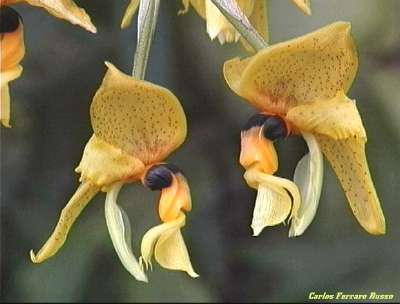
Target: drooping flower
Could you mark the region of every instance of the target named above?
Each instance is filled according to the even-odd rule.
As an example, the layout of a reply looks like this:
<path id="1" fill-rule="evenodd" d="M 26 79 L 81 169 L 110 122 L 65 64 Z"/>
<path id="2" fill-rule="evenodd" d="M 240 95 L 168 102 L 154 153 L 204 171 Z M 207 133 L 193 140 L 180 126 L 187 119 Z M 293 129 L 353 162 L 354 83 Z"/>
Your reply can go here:
<path id="1" fill-rule="evenodd" d="M 6 127 L 10 127 L 9 121 L 10 117 L 10 103 L 9 82 L 19 77 L 23 70 L 20 62 L 24 56 L 25 52 L 23 33 L 23 27 L 22 20 L 16 11 L 9 7 L 3 6 L 0 11 L 0 33 L 1 37 L 0 79 L 0 88 L 1 92 L 0 109 L 0 120 L 2 125 Z"/>
<path id="2" fill-rule="evenodd" d="M 1 58 L 1 76 L 0 83 L 1 89 L 0 112 L 0 117 L 2 125 L 6 127 L 10 127 L 9 121 L 10 119 L 10 96 L 8 83 L 21 75 L 23 69 L 19 62 L 23 59 L 25 52 L 24 37 L 22 20 L 16 11 L 7 5 L 24 2 L 20 0 L 0 0 L 0 15 L 1 13 L 0 26 L 1 42 L 0 46 Z M 83 9 L 79 8 L 72 0 L 26 0 L 27 4 L 44 8 L 51 14 L 59 18 L 67 20 L 73 24 L 77 24 L 89 31 L 96 33 L 96 27 L 91 23 L 90 18 Z"/>
<path id="3" fill-rule="evenodd" d="M 385 234 L 385 219 L 370 174 L 365 154 L 366 133 L 356 106 L 355 102 L 346 96 L 356 74 L 358 66 L 357 52 L 350 31 L 350 24 L 343 22 L 336 22 L 304 36 L 274 45 L 258 52 L 255 56 L 242 60 L 238 58 L 227 61 L 224 65 L 224 76 L 230 88 L 258 111 L 259 118 L 251 120 L 242 133 L 242 146 L 240 163 L 246 169 L 245 178 L 249 186 L 258 190 L 253 220 L 253 228 L 256 235 L 265 227 L 281 223 L 290 215 L 291 220 L 290 237 L 302 234 L 314 217 L 319 198 L 319 187 L 308 183 L 304 184 L 304 173 L 316 174 L 317 183 L 321 183 L 320 173 L 322 165 L 322 160 L 317 151 L 310 151 L 312 159 L 309 169 L 305 159 L 299 162 L 295 176 L 299 181 L 301 194 L 293 182 L 273 176 L 278 166 L 278 161 L 272 140 L 292 134 L 302 134 L 313 150 L 321 149 L 338 177 L 354 215 L 365 230 L 372 234 Z"/>
<path id="4" fill-rule="evenodd" d="M 184 240 L 180 230 L 185 224 L 185 211 L 191 211 L 191 199 L 189 187 L 183 173 L 175 166 L 164 163 L 165 158 L 182 144 L 185 139 L 187 130 L 185 114 L 178 100 L 169 90 L 146 81 L 138 80 L 121 72 L 110 63 L 106 63 L 108 69 L 101 86 L 95 94 L 90 111 L 94 133 L 85 147 L 82 159 L 75 171 L 80 174 L 80 186 L 61 213 L 57 226 L 48 240 L 37 254 L 31 253 L 31 258 L 34 263 L 42 262 L 56 253 L 62 246 L 73 223 L 93 196 L 100 191 L 107 192 L 106 204 L 105 208 L 107 224 L 116 251 L 126 269 L 140 281 L 148 280 L 131 251 L 129 221 L 125 213 L 115 202 L 122 184 L 140 182 L 151 190 L 160 190 L 159 215 L 163 223 L 149 230 L 143 237 L 141 247 L 141 261 L 144 266 L 150 266 L 153 254 L 158 263 L 165 268 L 186 271 L 192 278 L 197 276 L 192 267 Z"/>

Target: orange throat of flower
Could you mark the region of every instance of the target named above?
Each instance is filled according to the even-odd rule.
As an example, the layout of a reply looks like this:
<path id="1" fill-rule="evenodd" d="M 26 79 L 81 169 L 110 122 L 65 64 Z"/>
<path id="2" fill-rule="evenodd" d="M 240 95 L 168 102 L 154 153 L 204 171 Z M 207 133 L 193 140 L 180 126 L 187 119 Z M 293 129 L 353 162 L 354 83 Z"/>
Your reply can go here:
<path id="1" fill-rule="evenodd" d="M 278 159 L 277 154 L 272 141 L 265 138 L 262 134 L 260 125 L 241 132 L 241 144 L 240 163 L 246 170 L 252 167 L 256 167 L 260 171 L 268 174 L 272 174 L 276 172 L 278 168 Z"/>
<path id="2" fill-rule="evenodd" d="M 20 62 L 24 56 L 25 52 L 24 40 L 23 33 L 23 25 L 21 20 L 17 13 L 11 8 L 7 7 L 2 7 L 3 12 L 2 16 L 6 20 L 2 20 L 1 45 L 1 71 L 4 71 L 15 68 Z"/>

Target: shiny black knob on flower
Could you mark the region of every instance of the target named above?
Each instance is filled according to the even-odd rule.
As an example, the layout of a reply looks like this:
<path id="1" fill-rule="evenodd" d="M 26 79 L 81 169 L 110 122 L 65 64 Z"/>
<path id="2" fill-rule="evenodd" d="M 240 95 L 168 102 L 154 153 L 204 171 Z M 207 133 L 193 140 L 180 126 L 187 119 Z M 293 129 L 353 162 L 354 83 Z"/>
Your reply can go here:
<path id="1" fill-rule="evenodd" d="M 246 123 L 242 129 L 242 131 L 247 131 L 254 127 L 262 127 L 262 133 L 265 138 L 273 141 L 277 139 L 285 137 L 289 134 L 285 123 L 282 118 L 278 116 L 262 114 L 259 113 L 252 116 Z"/>
<path id="2" fill-rule="evenodd" d="M 0 9 L 0 33 L 11 33 L 17 30 L 22 20 L 21 16 L 13 9 L 11 7 L 3 6 Z"/>
<path id="3" fill-rule="evenodd" d="M 143 184 L 151 190 L 160 190 L 166 188 L 170 186 L 172 182 L 173 174 L 180 172 L 179 168 L 171 164 L 163 163 L 165 164 L 159 164 L 155 165 L 148 169 L 144 178 Z"/>
<path id="4" fill-rule="evenodd" d="M 277 139 L 287 137 L 288 133 L 285 122 L 280 117 L 276 116 L 269 116 L 265 121 L 262 128 L 263 136 L 268 139 L 273 141 Z"/>

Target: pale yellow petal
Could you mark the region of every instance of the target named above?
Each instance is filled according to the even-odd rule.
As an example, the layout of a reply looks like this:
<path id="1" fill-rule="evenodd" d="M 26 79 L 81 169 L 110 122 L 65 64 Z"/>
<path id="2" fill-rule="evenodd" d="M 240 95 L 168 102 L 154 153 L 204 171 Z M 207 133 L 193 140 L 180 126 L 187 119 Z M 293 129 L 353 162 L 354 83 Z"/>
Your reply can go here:
<path id="1" fill-rule="evenodd" d="M 260 184 L 258 187 L 257 197 L 253 213 L 253 217 L 251 226 L 253 230 L 253 235 L 257 236 L 261 233 L 264 228 L 270 226 L 274 226 L 283 223 L 288 217 L 292 208 L 292 204 L 291 199 L 287 192 L 283 191 L 279 192 L 274 190 L 274 186 L 269 185 L 265 184 Z"/>
<path id="2" fill-rule="evenodd" d="M 292 3 L 298 7 L 303 13 L 307 15 L 311 15 L 311 7 L 310 0 L 292 0 Z"/>
<path id="3" fill-rule="evenodd" d="M 19 65 L 14 68 L 9 70 L 3 71 L 0 74 L 0 88 L 1 92 L 0 109 L 0 120 L 3 126 L 10 127 L 9 121 L 10 119 L 10 101 L 9 86 L 9 82 L 17 78 L 21 75 L 23 68 Z"/>
<path id="4" fill-rule="evenodd" d="M 259 186 L 262 185 L 266 186 L 270 188 L 284 196 L 287 191 L 290 195 L 292 199 L 292 206 L 290 215 L 289 220 L 293 218 L 297 218 L 300 205 L 301 199 L 300 193 L 298 187 L 291 181 L 287 179 L 264 173 L 257 170 L 255 165 L 255 169 L 251 168 L 245 171 L 244 177 L 248 185 L 253 188 L 259 191 Z"/>
<path id="5" fill-rule="evenodd" d="M 94 97 L 91 107 L 91 118 L 94 134 L 106 142 L 141 160 L 145 165 L 162 161 L 172 152 L 183 143 L 187 131 L 185 114 L 179 101 L 169 90 L 146 81 L 138 80 L 119 71 L 111 64 L 107 62 L 108 70 L 101 86 Z"/>
<path id="6" fill-rule="evenodd" d="M 234 42 L 238 41 L 241 35 L 230 23 L 219 10 L 211 1 L 207 0 L 205 3 L 205 7 L 207 31 L 211 39 L 213 40 L 217 37 L 221 44 Z M 254 5 L 254 0 L 237 0 L 236 3 L 241 10 L 247 17 L 251 15 Z"/>
<path id="7" fill-rule="evenodd" d="M 167 269 L 173 270 L 177 270 L 187 272 L 189 276 L 195 278 L 199 276 L 194 270 L 191 263 L 187 248 L 181 233 L 180 229 L 176 229 L 161 235 L 155 246 L 155 251 L 154 253 L 156 261 L 163 267 Z"/>
<path id="8" fill-rule="evenodd" d="M 130 0 L 130 2 L 128 5 L 128 6 L 125 11 L 121 24 L 121 28 L 125 28 L 129 26 L 131 23 L 132 19 L 136 12 L 139 6 L 140 2 L 140 0 Z"/>
<path id="9" fill-rule="evenodd" d="M 111 188 L 106 197 L 105 206 L 105 214 L 108 230 L 115 249 L 121 262 L 128 272 L 140 281 L 147 282 L 147 278 L 134 255 L 131 246 L 131 231 L 129 219 L 124 211 L 117 203 L 118 194 L 123 184 L 121 183 L 116 183 Z"/>
<path id="10" fill-rule="evenodd" d="M 338 140 L 347 138 L 351 136 L 356 136 L 362 138 L 366 138 L 366 134 L 358 111 L 355 102 L 346 97 L 342 91 L 333 98 L 329 100 L 316 101 L 311 103 L 298 106 L 289 110 L 287 114 L 286 119 L 298 128 L 303 131 L 325 135 Z"/>
<path id="11" fill-rule="evenodd" d="M 330 99 L 334 97 L 338 91 L 347 92 L 355 76 L 358 64 L 356 50 L 350 32 L 350 23 L 336 22 L 304 36 L 271 46 L 254 55 L 243 70 L 238 81 L 238 77 L 224 76 L 230 87 L 235 87 L 235 92 L 260 111 L 271 112 L 279 114 L 285 114 L 287 110 L 295 106 L 313 101 Z M 236 84 L 229 84 L 232 79 Z"/>
<path id="12" fill-rule="evenodd" d="M 319 203 L 323 179 L 323 156 L 317 140 L 312 134 L 306 133 L 302 133 L 303 136 L 308 145 L 309 151 L 298 163 L 295 170 L 294 179 L 295 184 L 298 185 L 301 196 L 301 202 L 297 216 L 293 218 L 290 224 L 289 237 L 301 236 L 314 219 Z"/>
<path id="13" fill-rule="evenodd" d="M 88 181 L 102 188 L 102 191 L 107 191 L 109 186 L 115 182 L 123 180 L 128 180 L 144 170 L 145 166 L 140 160 L 109 144 L 95 135 L 93 135 L 88 142 L 84 150 L 82 159 L 79 165 L 75 170 L 76 172 L 81 174 L 80 181 Z"/>
<path id="14" fill-rule="evenodd" d="M 370 233 L 376 235 L 385 234 L 385 220 L 375 188 L 371 178 L 365 153 L 365 138 L 351 137 L 341 140 L 335 140 L 329 137 L 322 135 L 317 135 L 317 139 L 324 154 L 327 158 L 336 174 L 344 190 L 353 213 L 363 228 Z"/>
<path id="15" fill-rule="evenodd" d="M 207 32 L 212 40 L 218 37 L 221 44 L 223 44 L 226 42 L 236 42 L 240 38 L 240 34 L 236 30 L 223 15 L 214 4 L 210 1 L 206 1 L 205 5 L 206 9 L 206 20 Z"/>
<path id="16" fill-rule="evenodd" d="M 151 260 L 154 253 L 157 262 L 163 267 L 168 269 L 184 271 L 193 277 L 197 277 L 197 275 L 193 270 L 187 250 L 186 246 L 180 233 L 180 228 L 185 225 L 185 215 L 181 212 L 176 220 L 161 224 L 150 229 L 143 237 L 141 245 L 141 262 L 146 268 L 151 267 Z"/>
<path id="17" fill-rule="evenodd" d="M 51 14 L 59 18 L 64 19 L 70 22 L 70 23 L 78 25 L 91 32 L 96 34 L 97 30 L 96 28 L 92 23 L 90 18 L 85 11 L 85 10 L 76 5 L 75 1 L 69 0 L 26 0 L 30 5 L 44 8 Z"/>
<path id="18" fill-rule="evenodd" d="M 36 255 L 31 249 L 30 256 L 33 263 L 40 263 L 56 254 L 63 245 L 67 238 L 70 229 L 77 218 L 93 197 L 100 189 L 89 182 L 84 182 L 79 187 L 62 211 L 58 222 L 52 234 Z"/>

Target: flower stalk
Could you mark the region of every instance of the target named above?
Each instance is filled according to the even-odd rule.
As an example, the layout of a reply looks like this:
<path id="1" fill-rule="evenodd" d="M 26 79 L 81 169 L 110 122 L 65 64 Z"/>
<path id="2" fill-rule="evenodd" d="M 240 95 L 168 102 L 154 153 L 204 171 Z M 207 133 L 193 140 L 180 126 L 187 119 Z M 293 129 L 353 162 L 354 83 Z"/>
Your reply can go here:
<path id="1" fill-rule="evenodd" d="M 157 21 L 158 14 L 159 8 L 159 0 L 141 0 L 140 3 L 138 16 L 137 37 L 137 45 L 134 57 L 134 61 L 132 74 L 135 78 L 140 79 L 144 79 L 146 69 L 151 45 Z"/>
<path id="2" fill-rule="evenodd" d="M 245 14 L 241 11 L 236 2 L 236 0 L 211 0 L 212 2 L 220 11 L 225 17 L 249 44 L 257 51 L 258 51 L 268 46 L 266 42 L 251 24 Z"/>

